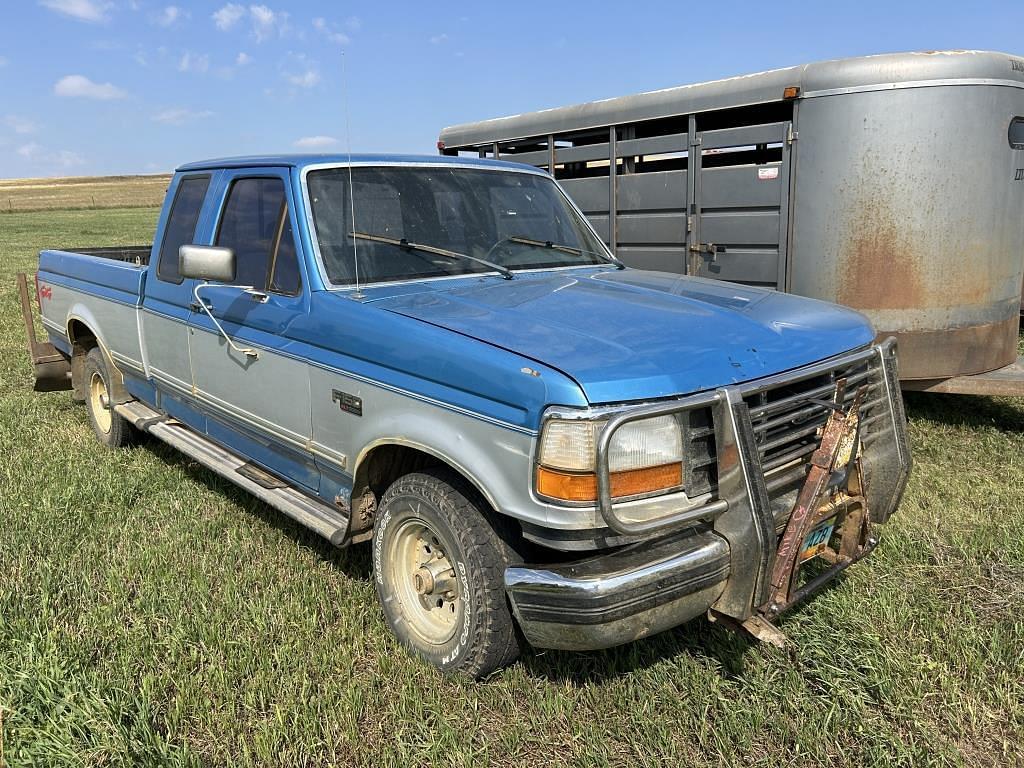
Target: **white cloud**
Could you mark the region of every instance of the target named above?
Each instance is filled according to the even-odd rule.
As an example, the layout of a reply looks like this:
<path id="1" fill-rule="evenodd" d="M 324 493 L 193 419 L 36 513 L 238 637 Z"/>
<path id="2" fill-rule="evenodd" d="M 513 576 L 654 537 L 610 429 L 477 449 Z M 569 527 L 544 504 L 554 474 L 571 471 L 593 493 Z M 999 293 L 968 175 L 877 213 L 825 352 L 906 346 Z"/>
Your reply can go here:
<path id="1" fill-rule="evenodd" d="M 189 13 L 174 5 L 170 5 L 163 8 L 161 12 L 156 16 L 155 21 L 159 26 L 166 27 L 170 27 L 177 23 L 189 17 Z"/>
<path id="2" fill-rule="evenodd" d="M 18 155 L 39 165 L 56 166 L 63 168 L 69 168 L 80 165 L 84 162 L 83 158 L 76 153 L 69 150 L 60 150 L 52 151 L 34 142 L 20 146 L 17 150 Z"/>
<path id="3" fill-rule="evenodd" d="M 440 33 L 442 34 L 435 35 L 429 38 L 429 42 L 433 45 L 441 44 L 447 42 L 449 38 L 446 33 Z"/>
<path id="4" fill-rule="evenodd" d="M 249 10 L 252 23 L 252 31 L 258 43 L 277 34 L 282 34 L 287 27 L 288 12 L 274 11 L 264 5 L 250 5 Z"/>
<path id="5" fill-rule="evenodd" d="M 217 28 L 223 30 L 229 30 L 246 15 L 246 10 L 244 6 L 233 3 L 228 3 L 213 14 L 211 14 Z"/>
<path id="6" fill-rule="evenodd" d="M 299 87 L 308 89 L 313 87 L 319 83 L 321 78 L 319 72 L 314 69 L 308 69 L 304 72 L 299 74 L 288 74 L 284 77 L 290 84 Z"/>
<path id="7" fill-rule="evenodd" d="M 351 41 L 349 36 L 337 29 L 335 25 L 328 23 L 323 17 L 317 17 L 312 20 L 313 28 L 331 42 L 341 46 L 348 45 Z"/>
<path id="8" fill-rule="evenodd" d="M 178 70 L 182 72 L 191 72 L 204 73 L 208 71 L 209 67 L 209 55 L 205 54 L 195 54 L 187 50 L 182 56 L 178 64 Z"/>
<path id="9" fill-rule="evenodd" d="M 230 30 L 245 18 L 249 20 L 251 33 L 258 43 L 274 37 L 283 35 L 288 29 L 288 22 L 289 14 L 285 11 L 276 11 L 265 5 L 259 4 L 252 4 L 247 7 L 238 3 L 228 3 L 211 15 L 217 28 L 223 31 Z"/>
<path id="10" fill-rule="evenodd" d="M 323 135 L 315 135 L 317 136 L 304 137 L 299 139 L 294 142 L 294 147 L 307 150 L 324 149 L 331 147 L 337 144 L 338 140 L 334 137 Z"/>
<path id="11" fill-rule="evenodd" d="M 251 56 L 244 52 L 240 52 L 237 56 L 235 61 L 236 65 L 240 67 L 248 65 L 252 60 Z"/>
<path id="12" fill-rule="evenodd" d="M 108 2 L 95 2 L 95 0 L 40 0 L 40 5 L 67 16 L 83 21 L 95 23 L 107 21 L 108 12 L 112 4 Z"/>
<path id="13" fill-rule="evenodd" d="M 208 110 L 204 110 L 198 111 L 185 108 L 168 108 L 153 115 L 151 119 L 155 122 L 171 125 L 181 125 L 188 122 L 205 119 L 211 117 L 214 113 Z"/>
<path id="14" fill-rule="evenodd" d="M 5 115 L 0 121 L 5 126 L 17 134 L 25 135 L 36 132 L 36 126 L 31 120 L 15 115 Z"/>
<path id="15" fill-rule="evenodd" d="M 345 24 L 349 30 L 355 32 L 360 30 L 362 25 L 361 19 L 355 16 L 351 16 L 346 19 Z"/>
<path id="16" fill-rule="evenodd" d="M 54 85 L 54 93 L 59 96 L 68 97 L 76 97 L 100 100 L 110 100 L 121 99 L 127 96 L 126 92 L 111 83 L 97 83 L 84 76 L 75 74 L 63 77 Z"/>

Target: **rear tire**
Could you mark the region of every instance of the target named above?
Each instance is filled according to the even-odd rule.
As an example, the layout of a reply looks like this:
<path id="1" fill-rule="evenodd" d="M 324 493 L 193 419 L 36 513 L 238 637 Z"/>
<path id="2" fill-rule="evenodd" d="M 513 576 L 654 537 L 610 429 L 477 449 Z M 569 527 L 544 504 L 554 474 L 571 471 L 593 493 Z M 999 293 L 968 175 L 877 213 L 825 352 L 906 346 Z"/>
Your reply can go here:
<path id="1" fill-rule="evenodd" d="M 459 673 L 480 679 L 517 659 L 520 651 L 518 637 L 504 588 L 504 570 L 518 559 L 494 526 L 502 524 L 476 490 L 453 471 L 438 468 L 400 477 L 385 493 L 377 513 L 373 537 L 373 563 L 377 591 L 387 621 L 402 644 L 445 673 Z"/>
<path id="2" fill-rule="evenodd" d="M 84 365 L 86 404 L 92 429 L 100 443 L 111 449 L 129 446 L 136 441 L 137 432 L 132 424 L 114 411 L 110 402 L 110 374 L 102 351 L 97 345 L 88 352 Z"/>

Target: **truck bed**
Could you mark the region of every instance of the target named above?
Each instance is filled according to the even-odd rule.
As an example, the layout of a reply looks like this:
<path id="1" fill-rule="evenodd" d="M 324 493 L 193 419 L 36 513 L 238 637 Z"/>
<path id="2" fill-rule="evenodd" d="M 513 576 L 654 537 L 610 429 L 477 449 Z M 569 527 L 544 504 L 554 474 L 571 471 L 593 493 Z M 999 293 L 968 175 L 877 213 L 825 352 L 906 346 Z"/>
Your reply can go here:
<path id="1" fill-rule="evenodd" d="M 148 266 L 152 245 L 149 245 L 112 246 L 89 248 L 79 248 L 69 252 L 130 263 L 139 266 Z"/>
<path id="2" fill-rule="evenodd" d="M 65 353 L 70 353 L 69 326 L 74 319 L 89 319 L 105 333 L 100 342 L 118 363 L 137 368 L 142 368 L 137 315 L 141 301 L 150 253 L 150 246 L 117 246 L 73 250 L 45 250 L 40 253 L 38 278 L 42 319 L 53 344 Z"/>

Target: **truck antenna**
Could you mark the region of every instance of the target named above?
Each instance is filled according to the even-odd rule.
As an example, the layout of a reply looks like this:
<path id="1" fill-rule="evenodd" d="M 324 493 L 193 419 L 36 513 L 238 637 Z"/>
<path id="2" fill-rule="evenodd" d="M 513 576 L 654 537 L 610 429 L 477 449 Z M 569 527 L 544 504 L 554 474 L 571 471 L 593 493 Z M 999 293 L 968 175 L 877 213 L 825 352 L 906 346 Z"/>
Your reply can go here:
<path id="1" fill-rule="evenodd" d="M 359 231 L 355 223 L 355 213 L 354 190 L 352 168 L 351 137 L 349 115 L 348 81 L 347 64 L 344 50 L 341 52 L 342 60 L 343 97 L 344 105 L 346 142 L 348 161 L 348 180 L 350 204 L 350 210 L 354 266 L 355 288 L 352 298 L 359 300 L 364 299 L 364 294 L 361 292 L 357 238 L 354 234 Z"/>

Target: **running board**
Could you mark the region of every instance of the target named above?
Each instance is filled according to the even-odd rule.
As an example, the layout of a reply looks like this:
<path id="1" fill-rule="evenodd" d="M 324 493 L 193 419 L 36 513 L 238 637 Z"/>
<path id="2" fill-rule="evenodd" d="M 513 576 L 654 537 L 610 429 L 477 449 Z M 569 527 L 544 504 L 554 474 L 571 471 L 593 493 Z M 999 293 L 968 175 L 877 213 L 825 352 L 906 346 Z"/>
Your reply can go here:
<path id="1" fill-rule="evenodd" d="M 342 510 L 333 508 L 290 487 L 269 488 L 254 479 L 248 461 L 214 443 L 173 419 L 165 416 L 138 401 L 133 401 L 113 406 L 115 411 L 142 431 L 147 432 L 175 448 L 326 539 L 336 546 L 344 544 L 348 529 L 349 517 Z"/>

